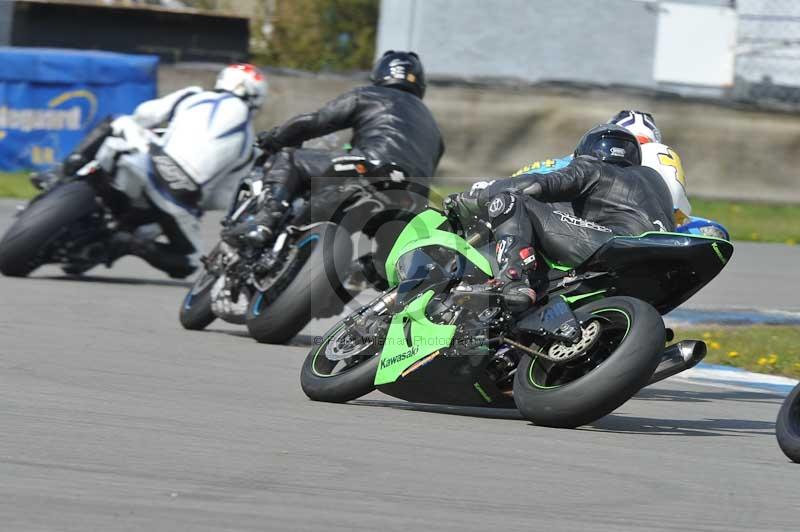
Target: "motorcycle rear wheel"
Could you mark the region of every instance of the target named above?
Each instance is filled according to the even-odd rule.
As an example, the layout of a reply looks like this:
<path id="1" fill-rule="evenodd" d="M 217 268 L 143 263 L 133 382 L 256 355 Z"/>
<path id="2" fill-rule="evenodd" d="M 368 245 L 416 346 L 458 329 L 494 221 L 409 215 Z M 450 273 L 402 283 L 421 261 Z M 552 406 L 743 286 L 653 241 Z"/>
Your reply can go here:
<path id="1" fill-rule="evenodd" d="M 46 247 L 52 243 L 65 229 L 98 209 L 95 192 L 90 185 L 82 181 L 75 181 L 55 186 L 33 200 L 8 230 L 0 241 L 0 273 L 7 276 L 24 277 L 46 262 L 48 257 L 43 256 Z"/>
<path id="2" fill-rule="evenodd" d="M 573 428 L 590 423 L 614 411 L 647 384 L 659 362 L 665 343 L 665 330 L 662 318 L 656 310 L 646 302 L 630 297 L 610 297 L 583 306 L 580 310 L 590 313 L 600 324 L 600 336 L 584 354 L 569 362 L 557 365 L 528 356 L 523 357 L 517 369 L 513 389 L 515 402 L 523 416 L 537 425 L 564 428 Z"/>

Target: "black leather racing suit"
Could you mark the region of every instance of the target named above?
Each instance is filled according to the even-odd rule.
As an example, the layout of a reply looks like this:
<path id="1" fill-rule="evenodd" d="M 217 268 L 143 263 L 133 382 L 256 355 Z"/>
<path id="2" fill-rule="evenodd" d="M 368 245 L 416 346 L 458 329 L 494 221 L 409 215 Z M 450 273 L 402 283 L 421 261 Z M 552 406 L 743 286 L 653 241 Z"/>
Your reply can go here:
<path id="1" fill-rule="evenodd" d="M 613 236 L 636 236 L 649 231 L 674 231 L 672 198 L 665 182 L 655 170 L 641 166 L 621 167 L 590 157 L 577 157 L 564 170 L 543 174 L 533 174 L 496 181 L 480 192 L 478 204 L 491 222 L 498 245 L 498 261 L 504 270 L 519 264 L 519 251 L 533 244 L 551 260 L 576 267 Z"/>
<path id="2" fill-rule="evenodd" d="M 438 127 L 430 111 L 416 95 L 393 88 L 376 86 L 368 86 L 354 89 L 332 100 L 316 112 L 297 116 L 268 132 L 273 147 L 300 145 L 304 141 L 347 128 L 353 128 L 350 152 L 302 149 L 280 151 L 272 160 L 266 179 L 284 189 L 285 199 L 290 199 L 311 186 L 310 178 L 320 177 L 331 164 L 331 159 L 345 155 L 362 156 L 387 163 L 394 162 L 402 168 L 408 176 L 431 178 L 444 151 L 444 144 Z"/>

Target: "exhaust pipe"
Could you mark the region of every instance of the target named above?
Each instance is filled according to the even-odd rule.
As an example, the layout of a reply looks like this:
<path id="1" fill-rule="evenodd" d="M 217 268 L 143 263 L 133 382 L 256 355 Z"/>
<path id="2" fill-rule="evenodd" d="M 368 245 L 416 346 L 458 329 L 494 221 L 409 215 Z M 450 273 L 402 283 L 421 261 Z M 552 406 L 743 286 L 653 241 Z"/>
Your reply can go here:
<path id="1" fill-rule="evenodd" d="M 706 344 L 702 341 L 696 340 L 684 340 L 671 345 L 666 348 L 662 355 L 661 361 L 657 367 L 647 386 L 651 385 L 695 366 L 704 358 L 707 352 Z"/>

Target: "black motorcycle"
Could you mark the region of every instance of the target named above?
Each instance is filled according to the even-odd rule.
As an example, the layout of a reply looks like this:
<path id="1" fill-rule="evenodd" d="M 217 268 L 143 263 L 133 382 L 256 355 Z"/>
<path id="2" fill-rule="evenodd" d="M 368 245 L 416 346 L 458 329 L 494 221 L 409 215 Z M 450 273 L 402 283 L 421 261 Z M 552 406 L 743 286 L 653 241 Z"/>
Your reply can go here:
<path id="1" fill-rule="evenodd" d="M 226 234 L 257 219 L 260 212 L 270 207 L 271 189 L 265 182 L 261 164 L 242 182 L 228 214 L 223 221 L 222 238 L 203 260 L 205 268 L 181 304 L 180 321 L 185 329 L 202 330 L 218 318 L 230 323 L 246 325 L 252 337 L 261 343 L 284 343 L 296 335 L 312 318 L 337 315 L 352 297 L 354 290 L 345 288 L 345 283 L 358 278 L 360 285 L 385 286 L 375 253 L 365 253 L 354 260 L 352 235 L 360 233 L 373 240 L 388 222 L 408 220 L 425 205 L 407 191 L 409 183 L 398 165 L 349 156 L 333 160 L 325 175 L 327 180 L 342 183 L 309 193 L 295 200 L 286 211 L 273 238 L 255 225 L 249 232 L 234 239 L 227 238 Z"/>
<path id="2" fill-rule="evenodd" d="M 44 264 L 60 264 L 67 274 L 81 274 L 100 264 L 110 265 L 118 257 L 109 255 L 110 242 L 115 233 L 122 231 L 132 233 L 144 231 L 155 238 L 161 232 L 157 225 L 159 213 L 156 209 L 134 208 L 126 196 L 111 185 L 112 176 L 102 170 L 96 161 L 90 161 L 76 171 L 63 176 L 51 172 L 32 175 L 32 182 L 41 192 L 18 213 L 16 219 L 0 241 L 0 274 L 23 278 Z"/>

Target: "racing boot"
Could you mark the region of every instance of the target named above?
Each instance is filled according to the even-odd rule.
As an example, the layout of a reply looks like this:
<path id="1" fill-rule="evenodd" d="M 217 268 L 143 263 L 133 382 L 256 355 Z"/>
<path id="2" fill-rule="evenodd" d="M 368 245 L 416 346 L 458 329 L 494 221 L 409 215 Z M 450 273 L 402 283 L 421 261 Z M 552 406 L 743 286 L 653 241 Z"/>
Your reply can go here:
<path id="1" fill-rule="evenodd" d="M 263 212 L 250 216 L 246 219 L 230 227 L 223 229 L 221 233 L 221 239 L 228 244 L 237 247 L 244 245 L 249 245 L 255 247 L 262 247 L 272 241 L 276 233 L 279 222 L 283 217 L 283 212 L 279 212 L 274 206 L 268 206 Z"/>
<path id="2" fill-rule="evenodd" d="M 515 314 L 520 314 L 526 311 L 539 301 L 538 293 L 532 286 L 540 286 L 535 272 L 536 264 L 534 252 L 532 247 L 528 246 L 517 251 L 518 260 L 511 260 L 507 257 L 500 263 L 505 265 L 498 276 L 482 284 L 476 285 L 461 285 L 454 290 L 457 300 L 464 301 L 468 299 L 475 301 L 482 300 L 488 305 L 500 305 Z M 534 283 L 530 283 L 532 278 L 536 279 Z M 500 249 L 503 243 L 498 243 Z"/>
<path id="3" fill-rule="evenodd" d="M 222 230 L 221 237 L 225 242 L 235 247 L 245 244 L 261 248 L 273 240 L 278 231 L 281 220 L 283 220 L 290 205 L 288 201 L 284 199 L 286 195 L 280 187 L 273 186 L 270 197 L 266 199 L 259 212 L 234 225 Z"/>

